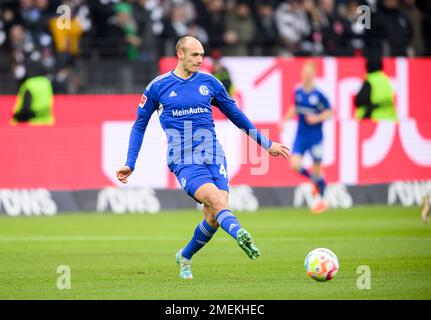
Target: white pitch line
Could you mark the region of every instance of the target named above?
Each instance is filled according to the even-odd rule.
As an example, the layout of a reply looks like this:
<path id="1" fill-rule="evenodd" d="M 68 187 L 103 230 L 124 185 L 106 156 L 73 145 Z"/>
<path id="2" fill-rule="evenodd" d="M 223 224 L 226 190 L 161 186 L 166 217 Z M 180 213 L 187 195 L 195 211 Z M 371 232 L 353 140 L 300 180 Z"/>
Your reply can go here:
<path id="1" fill-rule="evenodd" d="M 51 241 L 55 242 L 68 241 L 171 241 L 184 239 L 180 237 L 166 236 L 21 236 L 23 237 L 15 236 L 0 236 L 0 242 L 17 242 L 36 241 L 47 242 Z"/>
<path id="2" fill-rule="evenodd" d="M 0 242 L 51 242 L 74 241 L 182 241 L 187 240 L 187 236 L 183 237 L 179 236 L 111 236 L 107 235 L 101 236 L 89 236 L 72 235 L 68 236 L 0 236 Z M 369 237 L 358 239 L 338 237 L 321 237 L 325 241 L 359 242 L 371 240 L 378 241 L 431 241 L 431 237 L 395 237 L 392 236 L 388 237 Z M 281 236 L 261 237 L 256 237 L 257 240 L 266 241 L 291 242 L 299 242 L 307 240 L 316 240 L 312 238 L 298 237 L 290 237 L 286 234 Z M 226 237 L 221 236 L 213 239 L 213 241 L 231 241 L 230 237 L 226 235 Z"/>
<path id="3" fill-rule="evenodd" d="M 0 242 L 50 242 L 73 241 L 184 241 L 188 237 L 172 236 L 76 236 L 70 235 L 72 236 L 0 236 Z M 295 242 L 306 240 L 301 237 L 290 237 L 282 236 L 280 237 L 261 237 L 267 240 Z M 227 237 L 218 237 L 213 239 L 213 241 L 231 241 L 230 237 L 226 236 Z"/>

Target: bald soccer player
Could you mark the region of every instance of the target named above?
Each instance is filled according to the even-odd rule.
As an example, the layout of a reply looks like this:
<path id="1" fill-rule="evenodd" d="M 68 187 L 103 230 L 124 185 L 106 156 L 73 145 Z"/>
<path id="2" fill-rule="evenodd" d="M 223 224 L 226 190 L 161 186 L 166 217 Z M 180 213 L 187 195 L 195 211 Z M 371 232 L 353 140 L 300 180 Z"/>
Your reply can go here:
<path id="1" fill-rule="evenodd" d="M 232 237 L 251 259 L 256 259 L 260 254 L 249 232 L 243 228 L 238 220 L 228 207 L 228 197 L 229 191 L 227 165 L 223 149 L 216 137 L 212 115 L 212 106 L 219 108 L 236 126 L 244 131 L 273 156 L 281 156 L 288 160 L 289 152 L 287 147 L 279 143 L 273 142 L 259 132 L 253 124 L 240 110 L 228 94 L 220 81 L 210 74 L 199 71 L 204 55 L 203 45 L 195 38 L 187 36 L 178 40 L 176 47 L 178 63 L 175 69 L 154 79 L 147 87 L 138 106 L 137 119 L 131 131 L 126 164 L 116 172 L 117 178 L 124 183 L 133 171 L 147 125 L 153 112 L 157 111 L 161 125 L 167 136 L 168 146 L 167 160 L 169 169 L 174 173 L 185 192 L 202 205 L 204 218 L 195 229 L 192 238 L 187 245 L 176 252 L 176 260 L 180 267 L 179 278 L 192 279 L 191 262 L 192 258 L 212 237 L 219 227 Z"/>

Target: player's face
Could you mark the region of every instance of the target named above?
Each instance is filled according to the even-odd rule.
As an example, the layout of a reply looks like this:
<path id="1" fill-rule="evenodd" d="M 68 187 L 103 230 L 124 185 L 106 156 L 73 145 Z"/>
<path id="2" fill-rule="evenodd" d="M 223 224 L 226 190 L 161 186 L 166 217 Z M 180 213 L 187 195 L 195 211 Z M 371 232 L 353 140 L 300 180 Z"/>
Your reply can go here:
<path id="1" fill-rule="evenodd" d="M 184 49 L 183 53 L 183 57 L 182 61 L 183 67 L 187 72 L 192 73 L 196 72 L 199 70 L 200 66 L 202 63 L 204 55 L 204 51 L 202 45 L 199 44 L 201 43 L 195 43 Z"/>
<path id="2" fill-rule="evenodd" d="M 302 71 L 302 81 L 305 86 L 313 85 L 315 74 L 314 68 L 311 66 L 305 66 Z"/>

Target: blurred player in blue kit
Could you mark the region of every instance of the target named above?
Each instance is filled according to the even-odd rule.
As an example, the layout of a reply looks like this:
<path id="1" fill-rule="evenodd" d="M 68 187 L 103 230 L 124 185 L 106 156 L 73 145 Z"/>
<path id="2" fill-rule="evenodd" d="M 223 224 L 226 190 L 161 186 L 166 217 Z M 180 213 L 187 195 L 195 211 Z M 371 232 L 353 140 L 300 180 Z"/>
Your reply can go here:
<path id="1" fill-rule="evenodd" d="M 260 254 L 249 232 L 244 229 L 236 217 L 228 208 L 228 178 L 227 165 L 223 149 L 216 137 L 212 115 L 212 105 L 218 108 L 239 128 L 243 130 L 272 156 L 282 156 L 288 160 L 289 152 L 287 147 L 279 143 L 271 141 L 259 132 L 251 122 L 240 110 L 229 96 L 221 82 L 212 75 L 199 71 L 204 55 L 202 44 L 195 38 L 187 36 L 178 40 L 176 47 L 178 63 L 175 69 L 156 78 L 148 85 L 139 103 L 136 120 L 131 131 L 126 165 L 115 172 L 119 181 L 127 184 L 127 179 L 134 169 L 136 160 L 143 141 L 145 130 L 153 112 L 157 111 L 161 125 L 167 136 L 168 145 L 167 160 L 169 169 L 175 174 L 185 192 L 203 205 L 204 220 L 196 227 L 191 241 L 176 253 L 176 260 L 180 267 L 180 278 L 192 280 L 191 263 L 192 256 L 200 250 L 212 237 L 219 227 L 232 236 L 251 259 L 256 259 Z"/>
<path id="2" fill-rule="evenodd" d="M 302 85 L 294 91 L 294 105 L 286 113 L 280 126 L 283 127 L 285 122 L 298 115 L 298 126 L 292 150 L 291 165 L 294 170 L 311 180 L 313 184 L 313 194 L 316 200 L 311 209 L 313 213 L 320 213 L 327 210 L 328 206 L 323 198 L 326 186 L 326 183 L 323 177 L 321 165 L 323 152 L 323 133 L 322 126 L 323 122 L 332 116 L 332 111 L 328 99 L 320 90 L 316 88 L 314 82 L 316 70 L 315 64 L 311 61 L 307 61 L 302 68 Z M 302 166 L 302 158 L 307 151 L 313 159 L 313 164 L 311 172 Z"/>

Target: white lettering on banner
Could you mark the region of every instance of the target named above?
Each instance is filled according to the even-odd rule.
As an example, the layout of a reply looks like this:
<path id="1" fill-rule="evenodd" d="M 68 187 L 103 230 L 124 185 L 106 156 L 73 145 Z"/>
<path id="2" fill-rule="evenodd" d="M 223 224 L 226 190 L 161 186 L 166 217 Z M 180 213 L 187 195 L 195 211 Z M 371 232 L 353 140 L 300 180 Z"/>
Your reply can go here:
<path id="1" fill-rule="evenodd" d="M 18 216 L 22 215 L 27 216 L 38 216 L 42 215 L 51 216 L 57 214 L 57 205 L 51 197 L 51 193 L 47 190 L 43 189 L 29 190 L 14 190 L 4 189 L 0 191 L 0 205 L 8 216 Z"/>
<path id="2" fill-rule="evenodd" d="M 345 185 L 341 184 L 332 184 L 327 186 L 324 199 L 328 204 L 331 208 L 351 208 L 353 205 L 353 200 L 347 189 Z M 315 203 L 315 199 L 312 194 L 312 185 L 308 183 L 304 183 L 295 188 L 294 195 L 293 206 L 297 208 L 305 205 L 311 208 Z"/>
<path id="3" fill-rule="evenodd" d="M 397 109 L 399 120 L 399 132 L 401 144 L 409 159 L 419 166 L 431 166 L 431 140 L 422 137 L 417 127 L 417 121 L 410 117 L 409 102 L 409 93 L 408 89 L 409 79 L 408 61 L 404 58 L 396 58 L 396 66 L 397 78 L 394 82 L 395 89 L 397 93 Z"/>
<path id="4" fill-rule="evenodd" d="M 259 209 L 259 204 L 258 200 L 255 196 L 252 188 L 246 185 L 243 185 L 230 188 L 229 197 L 229 208 L 234 211 L 255 211 Z"/>
<path id="5" fill-rule="evenodd" d="M 328 203 L 331 208 L 351 208 L 353 205 L 353 200 L 347 189 L 347 187 L 343 184 L 331 184 L 327 186 L 325 193 L 325 199 Z"/>
<path id="6" fill-rule="evenodd" d="M 358 180 L 359 161 L 358 150 L 358 122 L 355 120 L 349 120 L 345 120 L 339 122 L 340 130 L 339 142 L 340 148 L 339 170 L 340 172 L 340 181 L 347 184 L 356 184 Z"/>
<path id="7" fill-rule="evenodd" d="M 431 181 L 422 181 L 406 182 L 398 181 L 400 182 L 395 182 L 389 185 L 388 192 L 388 205 L 393 205 L 397 203 L 397 199 L 404 206 L 417 206 L 422 204 L 423 198 L 426 194 L 431 194 Z"/>
<path id="8" fill-rule="evenodd" d="M 417 127 L 417 121 L 413 119 L 409 119 L 399 123 L 399 130 L 401 143 L 409 159 L 413 161 L 416 164 L 422 166 L 431 166 L 431 140 L 424 139 L 420 134 Z"/>
<path id="9" fill-rule="evenodd" d="M 166 166 L 166 153 L 167 147 L 166 136 L 160 127 L 159 120 L 154 115 L 150 121 L 147 128 L 139 157 L 133 173 L 128 182 L 128 187 L 133 188 L 151 187 L 152 188 L 166 188 L 167 184 L 169 171 Z M 102 130 L 102 166 L 104 175 L 117 186 L 124 185 L 116 179 L 115 173 L 119 166 L 125 162 L 126 158 L 130 131 L 133 125 L 133 121 L 108 121 L 103 123 Z"/>
<path id="10" fill-rule="evenodd" d="M 375 130 L 373 136 L 365 140 L 364 141 L 362 147 L 362 163 L 364 167 L 372 167 L 377 165 L 384 160 L 392 147 L 392 143 L 394 139 L 396 130 L 395 123 L 391 121 L 380 121 L 377 126 Z"/>
<path id="11" fill-rule="evenodd" d="M 134 189 L 127 189 L 105 188 L 99 192 L 97 202 L 97 212 L 111 211 L 118 214 L 122 214 L 127 212 L 132 213 L 142 213 L 146 212 L 151 213 L 159 213 L 161 205 L 155 194 L 154 190 L 149 188 L 133 190 Z"/>
<path id="12" fill-rule="evenodd" d="M 403 121 L 409 119 L 409 106 L 408 85 L 410 81 L 409 76 L 408 64 L 407 59 L 403 58 L 397 58 L 395 61 L 396 70 L 395 68 L 396 75 L 396 79 L 391 79 L 391 83 L 393 86 L 397 96 L 396 98 L 397 108 L 397 115 L 399 120 Z"/>
<path id="13" fill-rule="evenodd" d="M 283 89 L 281 78 L 281 72 L 274 72 L 264 81 L 257 86 L 254 83 L 257 77 L 268 69 L 273 65 L 275 60 L 270 58 L 241 58 L 224 58 L 223 63 L 230 72 L 234 84 L 237 90 L 243 93 L 244 102 L 243 111 L 252 122 L 272 122 L 277 123 L 281 116 L 281 102 L 280 95 Z"/>
<path id="14" fill-rule="evenodd" d="M 390 78 L 396 94 L 397 111 L 399 119 L 398 123 L 383 121 L 375 123 L 375 130 L 366 138 L 361 130 L 363 126 L 353 117 L 354 111 L 353 98 L 360 89 L 364 70 L 356 67 L 360 60 L 353 60 L 349 63 L 335 58 L 323 58 L 316 81 L 317 86 L 327 95 L 335 112 L 333 119 L 324 123 L 323 166 L 336 166 L 336 176 L 342 184 L 353 185 L 368 179 L 377 182 L 386 182 L 399 177 L 395 172 L 386 178 L 380 175 L 374 180 L 369 177 L 388 161 L 394 166 L 398 159 L 389 158 L 390 153 L 398 157 L 407 157 L 408 165 L 419 171 L 431 166 L 431 140 L 419 132 L 418 121 L 410 116 L 409 89 L 418 79 L 410 79 L 409 61 L 404 58 L 388 59 L 390 68 L 394 70 Z M 232 78 L 242 98 L 241 110 L 261 129 L 271 127 L 271 138 L 277 141 L 274 125 L 280 120 L 283 107 L 291 103 L 290 99 L 295 83 L 299 84 L 299 74 L 291 73 L 291 65 L 298 69 L 296 60 L 265 58 L 224 58 L 223 62 L 231 72 Z M 166 136 L 161 130 L 157 119 L 153 117 L 150 121 L 133 176 L 129 181 L 129 186 L 136 187 L 166 188 L 179 186 L 166 167 Z M 244 134 L 228 120 L 217 120 L 215 130 L 227 157 L 229 178 L 235 179 L 236 174 L 244 168 L 243 163 L 252 164 L 251 175 L 274 175 L 273 168 L 268 171 L 267 158 L 260 157 L 260 148 L 253 143 L 245 145 Z M 115 176 L 115 171 L 125 160 L 132 122 L 106 122 L 103 126 L 103 144 L 102 161 L 104 174 L 114 185 L 120 185 Z M 291 149 L 297 122 L 293 120 L 286 124 L 286 129 L 280 138 Z M 199 112 L 198 108 L 171 111 L 177 116 Z M 307 168 L 312 162 L 307 153 L 304 159 L 304 164 Z M 256 183 L 271 184 L 266 178 Z M 421 119 L 421 124 L 427 124 L 426 120 Z M 251 177 L 247 182 L 254 185 Z M 251 159 L 249 155 L 258 156 Z"/>

